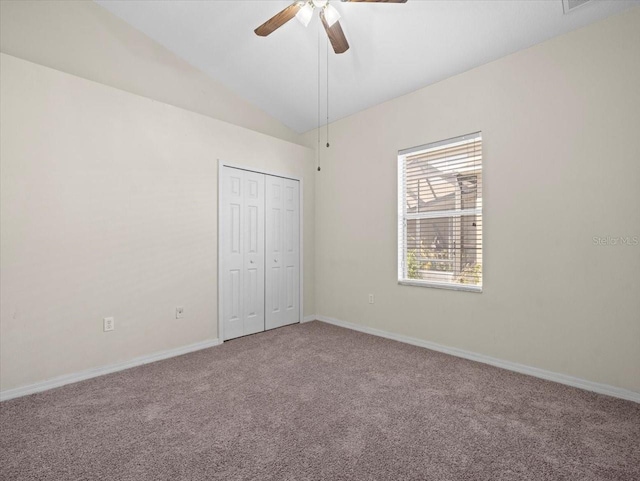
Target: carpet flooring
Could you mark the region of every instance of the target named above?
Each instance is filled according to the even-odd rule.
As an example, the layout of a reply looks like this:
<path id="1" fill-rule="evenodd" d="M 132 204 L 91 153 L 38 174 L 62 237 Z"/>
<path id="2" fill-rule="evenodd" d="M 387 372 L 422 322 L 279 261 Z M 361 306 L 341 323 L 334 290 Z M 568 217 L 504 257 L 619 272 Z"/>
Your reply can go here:
<path id="1" fill-rule="evenodd" d="M 318 322 L 310 322 L 234 340 L 219 346 L 14 400 L 0 403 L 0 478 L 4 480 L 493 480 L 640 480 L 640 405 L 585 391 Z"/>

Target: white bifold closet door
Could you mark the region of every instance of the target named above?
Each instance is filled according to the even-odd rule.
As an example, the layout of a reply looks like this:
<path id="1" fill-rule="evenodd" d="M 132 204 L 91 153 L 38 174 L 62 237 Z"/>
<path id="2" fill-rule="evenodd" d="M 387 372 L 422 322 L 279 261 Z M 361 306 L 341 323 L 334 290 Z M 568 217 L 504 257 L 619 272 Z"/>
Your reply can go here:
<path id="1" fill-rule="evenodd" d="M 220 273 L 224 338 L 228 339 L 264 331 L 264 301 L 265 245 L 264 241 L 265 197 L 265 175 L 226 167 L 221 169 L 221 204 L 220 223 L 221 275 Z"/>
<path id="2" fill-rule="evenodd" d="M 222 167 L 220 174 L 220 224 L 219 245 L 220 253 L 219 288 L 223 329 L 223 341 L 246 335 L 295 323 L 300 321 L 300 216 L 299 181 L 227 167 Z"/>
<path id="3" fill-rule="evenodd" d="M 300 309 L 299 300 L 300 284 L 299 197 L 299 182 L 294 180 L 271 176 L 266 176 L 266 275 L 265 279 L 266 295 L 265 321 L 266 329 L 271 329 L 298 322 Z"/>

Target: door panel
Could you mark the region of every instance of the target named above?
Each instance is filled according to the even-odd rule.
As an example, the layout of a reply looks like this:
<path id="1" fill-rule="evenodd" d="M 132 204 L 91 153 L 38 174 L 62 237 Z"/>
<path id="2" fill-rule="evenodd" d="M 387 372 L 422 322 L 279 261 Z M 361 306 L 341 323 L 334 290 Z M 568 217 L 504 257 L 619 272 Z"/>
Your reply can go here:
<path id="1" fill-rule="evenodd" d="M 259 308 L 257 302 L 257 269 L 249 269 L 247 272 L 248 277 L 247 280 L 248 287 L 247 291 L 246 306 L 247 317 L 252 317 L 258 315 Z"/>
<path id="2" fill-rule="evenodd" d="M 229 320 L 234 322 L 241 321 L 241 309 L 240 304 L 241 300 L 240 283 L 240 276 L 241 278 L 240 270 L 229 270 L 229 283 L 230 281 L 229 298 Z"/>
<path id="3" fill-rule="evenodd" d="M 248 224 L 247 249 L 248 253 L 255 254 L 258 252 L 258 216 L 257 212 L 258 210 L 257 206 L 248 206 L 247 208 L 248 220 L 247 218 Z"/>
<path id="4" fill-rule="evenodd" d="M 220 274 L 222 311 L 225 339 L 231 339 L 244 334 L 242 299 L 243 270 L 242 235 L 242 214 L 244 202 L 242 191 L 242 184 L 243 176 L 241 171 L 224 168 L 221 171 L 221 190 L 220 194 L 221 212 L 220 224 L 222 231 L 220 239 L 221 276 Z"/>
<path id="5" fill-rule="evenodd" d="M 266 292 L 266 299 L 265 328 L 270 329 L 281 326 L 282 300 L 282 262 L 282 232 L 283 224 L 282 220 L 283 202 L 282 196 L 283 178 L 266 175 L 266 192 L 267 226 L 266 230 L 267 234 L 265 241 L 266 247 L 265 252 L 266 258 L 267 274 L 265 280 Z"/>
<path id="6" fill-rule="evenodd" d="M 231 168 L 223 167 L 220 172 L 221 178 L 220 196 L 221 214 L 219 222 L 221 231 L 219 248 L 221 253 L 220 297 L 224 339 L 226 340 L 264 330 L 264 175 Z"/>
<path id="7" fill-rule="evenodd" d="M 267 303 L 265 318 L 266 330 L 294 323 L 299 321 L 299 187 L 299 182 L 272 176 L 266 176 L 266 206 L 268 214 L 267 219 L 266 257 L 267 273 L 266 279 Z"/>
<path id="8" fill-rule="evenodd" d="M 260 332 L 265 329 L 264 316 L 264 216 L 265 212 L 264 207 L 264 174 L 245 171 L 244 176 L 245 187 L 244 204 L 244 217 L 245 221 L 244 238 L 244 302 L 245 306 L 244 325 L 244 335 Z"/>
<path id="9" fill-rule="evenodd" d="M 271 272 L 270 286 L 271 298 L 271 313 L 276 314 L 281 311 L 280 300 L 280 285 L 281 273 L 279 267 L 272 267 Z"/>
<path id="10" fill-rule="evenodd" d="M 231 203 L 230 206 L 230 226 L 229 231 L 231 238 L 231 253 L 236 254 L 241 254 L 240 250 L 241 248 L 241 223 L 240 219 L 242 207 L 240 203 Z"/>
<path id="11" fill-rule="evenodd" d="M 286 283 L 286 302 L 285 307 L 288 309 L 295 307 L 295 279 L 294 268 L 291 266 L 287 266 Z"/>
<path id="12" fill-rule="evenodd" d="M 299 182 L 289 179 L 284 179 L 284 213 L 285 225 L 283 230 L 285 237 L 283 244 L 283 261 L 287 274 L 283 287 L 285 294 L 283 301 L 284 308 L 282 325 L 292 324 L 300 321 L 300 306 L 299 301 L 300 281 L 299 277 L 300 273 L 300 250 L 299 246 L 300 242 L 299 235 L 300 230 L 299 191 Z"/>

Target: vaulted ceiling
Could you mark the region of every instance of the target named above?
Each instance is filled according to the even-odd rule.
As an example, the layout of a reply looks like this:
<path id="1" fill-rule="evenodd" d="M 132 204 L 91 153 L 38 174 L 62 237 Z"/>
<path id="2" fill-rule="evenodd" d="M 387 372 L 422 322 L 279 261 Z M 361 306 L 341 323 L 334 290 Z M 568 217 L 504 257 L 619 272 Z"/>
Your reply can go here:
<path id="1" fill-rule="evenodd" d="M 294 19 L 267 37 L 257 37 L 252 30 L 289 4 L 291 0 L 196 1 L 94 0 L 99 4 L 296 131 L 305 132 L 325 122 L 327 114 L 326 96 L 328 79 L 330 122 L 444 79 L 640 4 L 640 0 L 598 0 L 590 2 L 565 15 L 561 0 L 409 0 L 404 4 L 345 3 L 335 0 L 330 2 L 341 14 L 340 22 L 352 48 L 338 56 L 331 51 L 316 14 L 307 28 Z"/>

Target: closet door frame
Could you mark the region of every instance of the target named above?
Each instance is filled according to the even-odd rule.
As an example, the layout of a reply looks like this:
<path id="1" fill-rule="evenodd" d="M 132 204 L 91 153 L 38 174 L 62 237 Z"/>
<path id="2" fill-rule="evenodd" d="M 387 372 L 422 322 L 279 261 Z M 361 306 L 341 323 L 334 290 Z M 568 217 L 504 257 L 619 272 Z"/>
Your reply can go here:
<path id="1" fill-rule="evenodd" d="M 218 340 L 221 343 L 226 340 L 224 336 L 223 309 L 223 300 L 221 282 L 222 274 L 221 270 L 222 266 L 222 259 L 220 245 L 221 222 L 220 222 L 222 206 L 221 199 L 222 175 L 221 177 L 222 169 L 226 167 L 294 180 L 299 182 L 299 288 L 299 322 L 303 322 L 304 303 L 303 298 L 304 287 L 303 280 L 304 267 L 303 258 L 304 257 L 303 246 L 304 241 L 303 234 L 303 229 L 304 225 L 303 218 L 303 179 L 293 174 L 270 171 L 257 168 L 233 162 L 233 163 L 228 162 L 218 159 L 217 206 L 217 293 L 218 314 L 217 319 Z"/>

